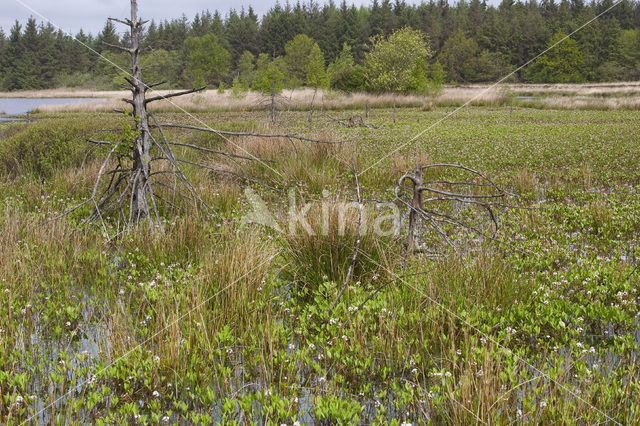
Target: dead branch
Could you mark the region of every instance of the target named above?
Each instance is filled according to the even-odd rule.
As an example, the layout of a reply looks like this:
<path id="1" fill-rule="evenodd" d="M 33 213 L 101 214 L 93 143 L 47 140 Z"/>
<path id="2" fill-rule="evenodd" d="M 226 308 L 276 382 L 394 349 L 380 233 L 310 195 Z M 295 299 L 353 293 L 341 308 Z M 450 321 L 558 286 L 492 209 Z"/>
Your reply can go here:
<path id="1" fill-rule="evenodd" d="M 232 158 L 236 158 L 250 160 L 254 161 L 275 163 L 275 161 L 273 160 L 256 157 L 250 157 L 237 154 L 230 153 L 225 151 L 217 150 L 196 145 L 186 143 L 171 141 L 167 141 L 169 145 L 185 147 L 205 152 L 226 156 Z"/>
<path id="2" fill-rule="evenodd" d="M 109 17 L 108 20 L 111 21 L 117 22 L 123 24 L 127 26 L 133 26 L 133 24 L 131 20 L 127 19 L 122 20 L 122 19 L 115 18 Z"/>
<path id="3" fill-rule="evenodd" d="M 109 161 L 111 157 L 119 145 L 118 142 L 111 150 L 106 157 L 101 166 L 97 175 L 91 195 L 88 199 L 81 203 L 64 212 L 60 215 L 54 218 L 53 220 L 57 220 L 63 217 L 68 215 L 85 205 L 91 202 L 95 204 L 97 209 L 98 207 L 96 203 L 95 203 L 95 199 L 99 184 L 102 177 L 105 171 L 105 168 Z"/>
<path id="4" fill-rule="evenodd" d="M 330 141 L 314 139 L 301 136 L 294 134 L 265 134 L 250 132 L 237 132 L 223 131 L 189 125 L 170 123 L 162 123 L 161 127 L 178 128 L 200 131 L 212 133 L 220 135 L 229 136 L 261 137 L 264 138 L 287 138 L 314 143 L 325 144 L 341 144 L 344 142 L 338 141 Z"/>
<path id="5" fill-rule="evenodd" d="M 161 95 L 146 99 L 145 98 L 144 104 L 148 104 L 155 101 L 161 100 L 165 100 L 170 98 L 182 96 L 198 92 L 206 89 L 206 86 L 204 86 L 199 88 L 195 88 L 188 90 L 173 93 L 165 95 Z"/>
<path id="6" fill-rule="evenodd" d="M 160 86 L 167 83 L 168 81 L 166 80 L 164 80 L 156 83 L 148 84 L 146 85 L 148 89 L 154 88 L 155 87 Z"/>
<path id="7" fill-rule="evenodd" d="M 102 41 L 102 45 L 103 43 L 104 45 L 124 52 L 131 53 L 131 49 L 126 47 L 109 43 Z"/>
<path id="8" fill-rule="evenodd" d="M 165 135 L 161 127 L 157 126 L 165 143 L 164 149 L 152 136 L 152 139 L 159 148 L 167 158 L 177 172 L 177 175 L 190 193 L 195 203 L 199 203 L 204 206 L 209 210 L 215 213 L 215 211 L 198 195 L 196 190 L 193 187 L 180 168 L 171 148 L 168 143 Z M 155 117 L 151 113 L 151 117 L 157 125 L 157 121 Z"/>
<path id="9" fill-rule="evenodd" d="M 457 252 L 458 248 L 449 236 L 445 228 L 461 229 L 469 231 L 485 239 L 513 247 L 496 238 L 499 227 L 495 209 L 505 204 L 493 200 L 503 200 L 506 196 L 515 196 L 504 190 L 484 174 L 468 167 L 454 164 L 434 164 L 419 166 L 412 172 L 405 173 L 399 180 L 395 188 L 395 200 L 407 207 L 409 216 L 407 243 L 407 250 L 412 253 L 424 250 L 416 248 L 416 241 L 418 230 L 418 219 L 424 219 L 425 223 L 436 231 L 447 245 Z M 486 212 L 493 227 L 493 235 L 488 234 L 477 226 L 464 220 L 455 217 L 455 212 L 438 212 L 436 203 L 441 203 L 454 207 L 458 205 L 462 206 L 477 207 Z M 448 179 L 432 179 L 427 181 L 423 179 L 425 171 L 439 168 L 444 174 L 454 171 L 470 174 L 477 180 L 469 179 L 454 180 Z M 410 181 L 412 193 L 410 202 L 402 198 L 401 191 L 406 181 Z M 435 196 L 424 198 L 423 193 L 431 193 Z M 427 204 L 436 208 L 426 207 Z M 477 192 L 481 190 L 486 192 Z"/>

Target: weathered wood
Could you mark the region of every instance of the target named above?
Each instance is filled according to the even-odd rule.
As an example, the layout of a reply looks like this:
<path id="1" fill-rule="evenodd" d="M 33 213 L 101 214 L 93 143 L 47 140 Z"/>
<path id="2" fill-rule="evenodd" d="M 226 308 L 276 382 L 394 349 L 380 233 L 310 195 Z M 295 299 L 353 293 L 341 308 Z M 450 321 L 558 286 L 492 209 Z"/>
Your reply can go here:
<path id="1" fill-rule="evenodd" d="M 407 247 L 408 252 L 411 253 L 415 250 L 415 229 L 417 221 L 417 216 L 418 212 L 422 207 L 422 193 L 420 189 L 423 184 L 423 168 L 417 167 L 413 179 L 413 190 L 412 207 L 409 214 L 408 236 Z"/>
<path id="2" fill-rule="evenodd" d="M 133 112 L 136 123 L 136 128 L 138 135 L 134 142 L 133 161 L 132 201 L 133 210 L 132 215 L 137 220 L 149 217 L 149 206 L 147 196 L 147 189 L 150 172 L 150 157 L 151 143 L 149 136 L 150 132 L 146 107 L 145 95 L 146 87 L 143 81 L 140 60 L 140 36 L 141 26 L 138 20 L 138 9 L 137 0 L 131 0 L 131 18 L 128 22 L 130 30 L 132 70 L 132 98 Z"/>
<path id="3" fill-rule="evenodd" d="M 220 135 L 231 136 L 250 136 L 266 138 L 279 138 L 294 139 L 313 143 L 324 144 L 331 144 L 338 145 L 344 143 L 340 141 L 330 141 L 314 139 L 301 136 L 294 134 L 264 134 L 252 132 L 240 132 L 222 131 L 209 128 L 173 123 L 162 123 L 161 126 L 171 128 L 180 128 L 200 131 L 212 133 Z"/>
<path id="4" fill-rule="evenodd" d="M 201 91 L 206 89 L 206 86 L 204 86 L 199 88 L 195 88 L 179 92 L 169 94 L 165 95 L 161 95 L 146 99 L 144 104 L 147 104 L 155 101 L 168 99 L 174 97 L 190 94 Z"/>

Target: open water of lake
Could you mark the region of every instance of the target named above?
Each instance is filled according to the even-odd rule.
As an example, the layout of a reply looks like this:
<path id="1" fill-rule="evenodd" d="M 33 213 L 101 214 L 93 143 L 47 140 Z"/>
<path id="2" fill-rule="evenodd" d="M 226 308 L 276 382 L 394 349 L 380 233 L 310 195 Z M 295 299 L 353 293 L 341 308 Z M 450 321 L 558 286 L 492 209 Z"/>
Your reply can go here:
<path id="1" fill-rule="evenodd" d="M 104 101 L 104 98 L 0 98 L 0 121 L 13 121 L 17 120 L 16 116 L 23 116 L 34 109 L 42 105 L 54 105 L 69 104 L 83 102 L 97 102 Z"/>

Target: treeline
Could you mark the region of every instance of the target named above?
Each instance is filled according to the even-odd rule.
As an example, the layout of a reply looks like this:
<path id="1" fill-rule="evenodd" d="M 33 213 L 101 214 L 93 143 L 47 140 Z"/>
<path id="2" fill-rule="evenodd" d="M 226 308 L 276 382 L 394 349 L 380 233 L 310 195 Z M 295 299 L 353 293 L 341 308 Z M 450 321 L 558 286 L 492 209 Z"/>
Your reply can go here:
<path id="1" fill-rule="evenodd" d="M 427 91 L 441 83 L 468 83 L 494 81 L 560 40 L 613 5 L 612 0 L 586 3 L 581 0 L 551 0 L 520 2 L 505 0 L 496 8 L 478 0 L 462 1 L 451 7 L 446 0 L 410 5 L 402 1 L 376 0 L 368 7 L 329 3 L 323 6 L 311 0 L 307 3 L 276 5 L 260 19 L 252 10 L 231 10 L 224 16 L 217 11 L 198 14 L 191 22 L 186 18 L 149 24 L 144 35 L 144 74 L 149 83 L 167 79 L 166 87 L 182 87 L 201 84 L 248 89 L 270 90 L 271 86 L 286 87 L 306 86 L 375 91 L 393 90 L 406 92 Z M 121 72 L 111 64 L 98 58 L 85 45 L 98 52 L 125 70 L 129 67 L 128 57 L 107 44 L 127 44 L 127 34 L 121 36 L 110 21 L 96 37 L 81 31 L 74 38 L 30 18 L 23 26 L 17 21 L 7 34 L 0 29 L 0 89 L 9 90 L 78 87 L 113 90 L 121 83 Z M 514 80 L 528 82 L 570 82 L 636 80 L 640 77 L 640 2 L 624 0 L 605 14 L 514 75 Z"/>

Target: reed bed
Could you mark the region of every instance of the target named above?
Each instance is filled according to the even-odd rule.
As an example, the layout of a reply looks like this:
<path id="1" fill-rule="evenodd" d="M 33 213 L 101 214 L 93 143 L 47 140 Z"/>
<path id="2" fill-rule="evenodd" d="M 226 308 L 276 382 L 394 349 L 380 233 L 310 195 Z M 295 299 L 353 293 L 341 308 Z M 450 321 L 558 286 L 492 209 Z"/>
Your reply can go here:
<path id="1" fill-rule="evenodd" d="M 445 86 L 439 94 L 429 96 L 423 95 L 409 95 L 356 93 L 348 94 L 332 91 L 305 89 L 285 90 L 275 98 L 277 110 L 308 110 L 312 107 L 317 110 L 342 110 L 372 108 L 411 107 L 456 106 L 468 103 L 479 106 L 491 106 L 511 104 L 517 102 L 525 106 L 565 109 L 637 109 L 640 97 L 640 82 L 623 82 L 618 83 L 566 84 L 516 84 Z M 267 109 L 272 105 L 270 96 L 251 91 L 235 95 L 230 89 L 221 94 L 216 89 L 152 104 L 150 110 L 158 112 L 173 112 L 185 110 L 190 112 L 227 111 L 249 111 Z M 82 102 L 64 105 L 48 105 L 37 108 L 34 112 L 47 113 L 80 112 L 106 112 L 127 107 L 121 100 L 128 92 L 110 91 L 100 92 L 84 90 L 52 89 L 54 90 L 0 93 L 0 97 L 36 97 L 48 98 L 65 97 L 108 98 L 101 102 Z M 173 91 L 162 90 L 153 92 L 157 95 L 166 95 Z M 520 97 L 531 97 L 535 99 L 517 99 Z"/>

